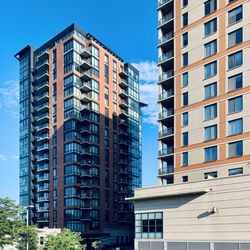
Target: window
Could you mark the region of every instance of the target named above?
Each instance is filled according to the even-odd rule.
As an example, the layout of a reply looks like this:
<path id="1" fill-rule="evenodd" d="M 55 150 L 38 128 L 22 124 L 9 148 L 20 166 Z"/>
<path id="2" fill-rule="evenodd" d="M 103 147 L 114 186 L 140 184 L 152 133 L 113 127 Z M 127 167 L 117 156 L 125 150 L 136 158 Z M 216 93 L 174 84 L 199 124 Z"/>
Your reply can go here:
<path id="1" fill-rule="evenodd" d="M 188 176 L 182 176 L 182 181 L 184 182 L 188 182 Z"/>
<path id="2" fill-rule="evenodd" d="M 151 213 L 135 214 L 135 232 L 136 238 L 154 238 L 159 239 L 163 238 L 163 214 L 162 212 L 159 212 L 155 213 Z"/>
<path id="3" fill-rule="evenodd" d="M 243 154 L 243 141 L 239 141 L 235 142 L 229 143 L 229 148 L 228 146 L 229 152 L 229 158 L 231 157 L 235 157 L 242 156 Z"/>
<path id="4" fill-rule="evenodd" d="M 182 114 L 182 120 L 183 126 L 187 126 L 189 121 L 188 112 L 186 112 Z"/>
<path id="5" fill-rule="evenodd" d="M 207 15 L 217 10 L 217 0 L 209 0 L 204 3 L 205 11 L 205 15 Z"/>
<path id="6" fill-rule="evenodd" d="M 204 24 L 205 32 L 205 36 L 208 36 L 216 32 L 217 32 L 217 20 L 216 18 Z"/>
<path id="7" fill-rule="evenodd" d="M 188 81 L 189 77 L 188 76 L 188 72 L 184 73 L 182 75 L 182 86 L 184 87 L 188 86 Z"/>
<path id="8" fill-rule="evenodd" d="M 189 103 L 188 98 L 188 92 L 186 92 L 182 94 L 183 98 L 183 106 L 184 106 L 188 105 L 188 101 Z"/>
<path id="9" fill-rule="evenodd" d="M 182 55 L 183 59 L 183 67 L 188 65 L 189 62 L 188 57 L 188 52 L 187 52 Z"/>
<path id="10" fill-rule="evenodd" d="M 205 94 L 205 99 L 207 99 L 217 96 L 217 84 L 216 82 L 205 86 L 204 88 Z"/>
<path id="11" fill-rule="evenodd" d="M 207 57 L 213 55 L 217 53 L 217 40 L 213 40 L 215 41 L 212 41 L 204 45 L 204 51 L 205 57 Z"/>
<path id="12" fill-rule="evenodd" d="M 204 108 L 205 110 L 205 120 L 209 120 L 213 119 L 217 117 L 217 104 L 211 104 L 213 105 L 209 105 Z"/>
<path id="13" fill-rule="evenodd" d="M 230 114 L 242 111 L 243 107 L 243 103 L 242 96 L 240 96 L 238 97 L 232 98 L 228 100 L 228 113 Z"/>
<path id="14" fill-rule="evenodd" d="M 216 161 L 217 159 L 217 146 L 211 146 L 213 147 L 209 147 L 204 149 L 205 153 L 205 162 L 207 162 Z"/>
<path id="15" fill-rule="evenodd" d="M 240 74 L 238 74 L 228 78 L 228 91 L 231 91 L 235 89 L 241 88 L 243 84 L 243 76 L 241 72 Z"/>
<path id="16" fill-rule="evenodd" d="M 182 152 L 182 166 L 188 166 L 188 152 L 184 152 L 183 154 Z"/>
<path id="17" fill-rule="evenodd" d="M 241 66 L 243 62 L 243 56 L 242 51 L 238 51 L 240 52 L 237 52 L 228 56 L 228 69 L 233 69 L 233 68 Z"/>
<path id="18" fill-rule="evenodd" d="M 188 144 L 188 132 L 184 132 L 182 135 L 183 146 L 187 146 Z"/>
<path id="19" fill-rule="evenodd" d="M 188 32 L 187 32 L 182 35 L 182 39 L 183 47 L 187 46 L 188 44 Z"/>
<path id="20" fill-rule="evenodd" d="M 228 170 L 229 174 L 229 176 L 240 175 L 238 174 L 243 174 L 243 168 L 233 168 L 235 169 L 230 169 Z"/>
<path id="21" fill-rule="evenodd" d="M 217 171 L 213 171 L 215 172 L 209 172 L 204 174 L 204 178 L 207 179 L 213 179 L 218 177 Z"/>
<path id="22" fill-rule="evenodd" d="M 205 79 L 215 76 L 217 73 L 217 61 L 214 61 L 214 62 L 207 64 L 204 66 L 204 71 Z"/>
<path id="23" fill-rule="evenodd" d="M 243 132 L 243 119 L 241 118 L 239 119 L 233 120 L 228 122 L 229 128 L 229 135 L 234 135 L 239 134 Z"/>
<path id="24" fill-rule="evenodd" d="M 188 13 L 184 13 L 182 16 L 183 23 L 183 27 L 187 26 L 188 24 Z"/>
<path id="25" fill-rule="evenodd" d="M 204 131 L 205 133 L 205 141 L 213 140 L 217 138 L 217 125 L 213 125 L 211 126 L 205 127 Z"/>
<path id="26" fill-rule="evenodd" d="M 243 10 L 242 6 L 240 6 L 228 12 L 228 24 L 229 26 L 234 24 L 242 20 L 243 16 Z"/>
<path id="27" fill-rule="evenodd" d="M 240 29 L 238 29 L 228 34 L 228 46 L 229 48 L 238 44 L 242 43 L 243 39 L 243 32 L 241 27 Z"/>
<path id="28" fill-rule="evenodd" d="M 188 0 L 183 0 L 183 7 L 184 7 L 188 5 Z"/>

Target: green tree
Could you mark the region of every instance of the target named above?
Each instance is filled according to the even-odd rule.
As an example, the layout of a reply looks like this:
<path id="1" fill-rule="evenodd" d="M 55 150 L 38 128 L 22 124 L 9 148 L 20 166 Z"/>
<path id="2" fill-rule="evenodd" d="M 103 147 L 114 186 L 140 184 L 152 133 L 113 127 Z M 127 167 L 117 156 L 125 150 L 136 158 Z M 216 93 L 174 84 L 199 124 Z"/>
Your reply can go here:
<path id="1" fill-rule="evenodd" d="M 93 248 L 96 250 L 100 248 L 100 243 L 102 242 L 98 241 L 94 241 L 94 243 L 93 241 L 91 245 L 92 247 Z"/>
<path id="2" fill-rule="evenodd" d="M 18 244 L 18 248 L 21 250 L 26 249 L 27 240 L 30 247 L 29 249 L 36 249 L 37 232 L 35 228 L 28 226 L 21 220 L 20 215 L 21 207 L 19 206 L 13 201 L 7 198 L 0 198 L 0 250 L 5 245 L 9 245 Z"/>
<path id="3" fill-rule="evenodd" d="M 85 245 L 81 245 L 81 241 L 82 241 L 81 237 L 79 233 L 71 232 L 70 230 L 64 229 L 63 231 L 58 234 L 54 236 L 49 236 L 45 245 L 45 249 L 52 250 L 56 250 L 60 249 L 67 250 L 82 250 L 86 249 L 86 246 Z"/>

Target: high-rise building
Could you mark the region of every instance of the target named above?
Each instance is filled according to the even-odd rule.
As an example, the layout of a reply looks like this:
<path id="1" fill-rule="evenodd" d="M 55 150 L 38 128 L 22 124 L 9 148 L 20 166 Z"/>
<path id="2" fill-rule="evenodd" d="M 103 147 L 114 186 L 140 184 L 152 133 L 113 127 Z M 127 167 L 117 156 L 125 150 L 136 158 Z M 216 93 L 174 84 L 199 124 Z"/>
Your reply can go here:
<path id="1" fill-rule="evenodd" d="M 140 109 L 142 105 L 139 101 L 139 72 L 129 63 L 124 64 L 123 60 L 93 36 L 73 24 L 37 49 L 27 46 L 15 55 L 20 64 L 20 204 L 29 208 L 31 222 L 39 227 L 66 228 L 83 233 L 84 238 L 100 239 L 102 246 L 129 246 L 133 239 L 133 205 L 124 199 L 132 195 L 134 188 L 141 187 L 141 118 Z"/>
<path id="2" fill-rule="evenodd" d="M 249 53 L 250 35 L 249 31 L 250 23 L 250 1 L 241 0 L 159 0 L 158 5 L 158 14 L 159 92 L 159 160 L 158 171 L 159 187 L 140 189 L 135 191 L 135 212 L 136 249 L 202 250 L 250 249 L 250 215 L 244 211 L 250 208 L 249 198 L 250 194 L 250 170 L 249 166 L 250 156 L 250 112 L 248 106 L 250 102 L 249 84 L 250 78 L 250 68 Z"/>

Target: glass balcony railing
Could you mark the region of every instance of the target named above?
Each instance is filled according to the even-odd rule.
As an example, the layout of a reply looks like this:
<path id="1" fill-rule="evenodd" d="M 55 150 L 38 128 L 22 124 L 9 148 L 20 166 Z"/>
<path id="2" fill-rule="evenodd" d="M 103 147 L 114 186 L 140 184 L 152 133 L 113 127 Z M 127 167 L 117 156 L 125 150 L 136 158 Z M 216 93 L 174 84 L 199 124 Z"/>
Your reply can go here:
<path id="1" fill-rule="evenodd" d="M 175 166 L 171 165 L 169 166 L 168 166 L 158 170 L 158 174 L 160 175 L 171 174 L 174 172 L 174 167 Z"/>
<path id="2" fill-rule="evenodd" d="M 171 146 L 160 150 L 159 151 L 159 156 L 161 157 L 162 156 L 166 156 L 170 155 L 174 153 L 174 147 Z"/>
<path id="3" fill-rule="evenodd" d="M 163 44 L 163 43 L 167 42 L 173 38 L 174 33 L 172 31 L 164 35 L 160 38 L 159 39 L 159 44 Z"/>
<path id="4" fill-rule="evenodd" d="M 172 1 L 173 0 L 160 0 L 158 4 L 158 7 L 160 7 Z"/>
<path id="5" fill-rule="evenodd" d="M 174 133 L 174 128 L 172 127 L 168 128 L 166 128 L 159 132 L 159 137 L 163 137 L 173 135 Z"/>
<path id="6" fill-rule="evenodd" d="M 159 114 L 159 119 L 162 119 L 167 118 L 173 115 L 174 113 L 174 112 L 173 108 L 168 108 L 170 109 L 166 109 Z"/>
<path id="7" fill-rule="evenodd" d="M 49 169 L 49 164 L 39 164 L 37 167 L 37 171 L 39 172 L 40 171 L 48 171 Z"/>
<path id="8" fill-rule="evenodd" d="M 161 18 L 159 21 L 159 26 L 160 26 L 168 22 L 173 19 L 173 12 L 171 12 Z"/>
<path id="9" fill-rule="evenodd" d="M 172 70 L 170 70 L 166 72 L 159 76 L 159 81 L 169 80 L 168 79 L 174 76 L 174 71 Z"/>
<path id="10" fill-rule="evenodd" d="M 170 90 L 165 91 L 159 95 L 159 100 L 161 100 L 159 101 L 164 100 L 168 98 L 173 96 L 174 94 L 174 89 L 170 89 Z"/>
<path id="11" fill-rule="evenodd" d="M 171 51 L 169 51 L 161 56 L 159 57 L 159 61 L 160 63 L 168 60 L 173 57 L 174 54 L 172 49 Z"/>

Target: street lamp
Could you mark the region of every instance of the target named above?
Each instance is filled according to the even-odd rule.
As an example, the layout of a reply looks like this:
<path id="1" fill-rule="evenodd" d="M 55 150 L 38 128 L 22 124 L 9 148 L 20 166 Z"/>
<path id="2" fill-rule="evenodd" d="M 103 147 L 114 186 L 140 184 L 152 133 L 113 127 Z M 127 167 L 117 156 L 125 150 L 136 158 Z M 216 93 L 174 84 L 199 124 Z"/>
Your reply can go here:
<path id="1" fill-rule="evenodd" d="M 26 208 L 26 224 L 28 228 L 29 225 L 29 210 L 30 208 L 34 208 L 34 205 L 30 205 L 23 207 Z M 27 237 L 26 248 L 28 250 L 29 250 L 29 246 L 28 239 Z"/>

